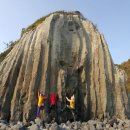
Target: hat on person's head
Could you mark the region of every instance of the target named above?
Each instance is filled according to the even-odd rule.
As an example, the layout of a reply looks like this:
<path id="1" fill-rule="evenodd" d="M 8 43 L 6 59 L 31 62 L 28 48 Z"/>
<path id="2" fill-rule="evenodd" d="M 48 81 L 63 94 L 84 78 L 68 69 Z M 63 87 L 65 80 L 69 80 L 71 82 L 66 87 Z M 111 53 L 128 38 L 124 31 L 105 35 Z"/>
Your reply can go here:
<path id="1" fill-rule="evenodd" d="M 43 92 L 41 90 L 40 92 L 40 96 L 43 96 Z"/>
<path id="2" fill-rule="evenodd" d="M 71 97 L 71 100 L 74 100 L 75 98 L 73 94 Z"/>

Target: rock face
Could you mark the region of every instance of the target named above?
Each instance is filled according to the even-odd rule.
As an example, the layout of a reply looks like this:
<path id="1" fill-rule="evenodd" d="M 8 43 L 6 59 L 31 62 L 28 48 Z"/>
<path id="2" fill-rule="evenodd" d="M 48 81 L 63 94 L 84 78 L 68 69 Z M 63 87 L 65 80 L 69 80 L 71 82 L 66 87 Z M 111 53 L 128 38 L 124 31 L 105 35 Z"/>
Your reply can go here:
<path id="1" fill-rule="evenodd" d="M 42 90 L 48 97 L 52 92 L 57 92 L 59 96 L 59 104 L 64 107 L 66 105 L 66 101 L 65 96 L 70 97 L 74 92 L 76 99 L 77 118 L 82 121 L 85 121 L 92 118 L 103 118 L 107 113 L 111 117 L 115 115 L 121 118 L 126 118 L 130 116 L 130 111 L 129 98 L 125 88 L 125 80 L 126 80 L 124 71 L 121 73 L 114 65 L 111 56 L 109 52 L 108 47 L 103 35 L 97 31 L 96 27 L 89 21 L 83 18 L 80 13 L 76 12 L 69 13 L 54 13 L 49 16 L 40 24 L 34 29 L 23 34 L 19 41 L 12 50 L 3 61 L 0 65 L 0 78 L 1 82 L 0 86 L 1 100 L 1 109 L 0 115 L 1 119 L 14 120 L 14 121 L 21 120 L 30 120 L 34 119 L 36 115 L 37 105 L 37 93 L 38 89 Z M 49 102 L 49 98 L 46 103 L 45 109 L 48 116 Z M 70 114 L 66 112 L 62 114 L 61 120 Z M 60 111 L 59 107 L 56 108 Z"/>

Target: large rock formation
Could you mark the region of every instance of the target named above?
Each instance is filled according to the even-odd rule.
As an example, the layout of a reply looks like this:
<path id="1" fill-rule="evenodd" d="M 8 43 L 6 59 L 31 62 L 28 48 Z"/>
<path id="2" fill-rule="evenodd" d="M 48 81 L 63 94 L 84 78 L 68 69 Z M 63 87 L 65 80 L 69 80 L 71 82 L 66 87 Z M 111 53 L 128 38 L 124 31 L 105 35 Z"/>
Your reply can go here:
<path id="1" fill-rule="evenodd" d="M 97 31 L 96 27 L 89 21 L 84 19 L 82 15 L 78 12 L 71 12 L 67 13 L 63 12 L 56 12 L 58 13 L 53 13 L 47 17 L 36 27 L 31 30 L 25 32 L 9 54 L 6 57 L 0 65 L 0 78 L 1 82 L 0 86 L 1 100 L 1 110 L 0 115 L 2 119 L 21 120 L 31 120 L 35 118 L 37 107 L 37 93 L 38 89 L 42 90 L 48 97 L 52 93 L 57 91 L 59 98 L 59 102 L 63 107 L 66 105 L 66 101 L 65 96 L 70 97 L 74 92 L 76 99 L 76 107 L 77 111 L 78 119 L 85 121 L 92 118 L 103 118 L 104 115 L 109 114 L 111 117 L 115 115 L 121 118 L 126 118 L 130 116 L 130 109 L 129 100 L 127 92 L 125 88 L 125 73 L 117 69 L 114 65 L 106 42 L 103 35 Z M 47 114 L 49 107 L 49 98 L 46 103 L 45 109 Z M 65 119 L 64 117 L 70 115 L 67 113 L 62 113 L 62 118 Z M 57 107 L 58 111 L 61 108 Z"/>

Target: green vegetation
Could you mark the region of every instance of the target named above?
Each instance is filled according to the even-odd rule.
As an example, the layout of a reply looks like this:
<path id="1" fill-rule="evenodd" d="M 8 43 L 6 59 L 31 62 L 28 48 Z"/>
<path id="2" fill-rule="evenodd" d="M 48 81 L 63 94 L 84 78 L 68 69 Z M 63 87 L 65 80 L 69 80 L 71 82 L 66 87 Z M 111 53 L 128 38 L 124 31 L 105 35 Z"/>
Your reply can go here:
<path id="1" fill-rule="evenodd" d="M 98 31 L 98 29 L 97 25 L 91 22 L 93 24 L 94 30 L 94 31 Z"/>
<path id="2" fill-rule="evenodd" d="M 37 20 L 31 25 L 26 28 L 23 28 L 21 34 L 22 37 L 23 35 L 23 34 L 32 30 L 36 29 L 36 27 L 44 21 L 46 21 L 44 20 L 52 14 L 58 14 L 71 15 L 76 14 L 80 15 L 82 14 L 78 11 L 71 12 L 67 12 L 63 10 L 61 11 L 57 11 L 53 13 L 51 13 L 41 18 L 40 18 Z M 8 43 L 5 43 L 7 47 L 7 50 L 0 54 L 0 64 L 12 49 L 14 45 L 15 45 L 17 41 L 13 42 L 12 41 Z"/>
<path id="3" fill-rule="evenodd" d="M 119 68 L 125 70 L 127 74 L 127 79 L 126 86 L 129 93 L 130 91 L 130 59 L 127 59 L 129 60 L 119 65 L 117 65 Z"/>
<path id="4" fill-rule="evenodd" d="M 36 29 L 36 27 L 44 21 L 46 21 L 44 20 L 52 14 L 55 14 L 53 13 L 51 13 L 47 15 L 41 18 L 40 18 L 33 23 L 33 24 L 29 26 L 25 29 L 25 28 L 22 29 L 21 36 L 23 36 L 23 34 L 32 30 Z M 15 43 L 16 45 L 17 40 L 16 42 L 12 42 L 12 41 L 8 43 L 5 43 L 7 47 L 7 50 L 0 54 L 0 64 L 12 49 L 14 45 Z M 57 13 L 64 14 L 75 14 L 71 12 L 68 12 L 70 13 L 63 11 L 58 11 L 54 12 L 56 13 L 59 14 Z M 80 12 L 76 12 L 74 13 L 78 13 Z"/>
<path id="5" fill-rule="evenodd" d="M 30 31 L 36 29 L 36 27 L 44 21 L 46 21 L 44 20 L 52 14 L 54 13 L 51 13 L 47 15 L 43 17 L 42 17 L 37 20 L 31 25 L 26 28 L 27 29 L 22 29 L 21 37 L 24 33 L 25 33 Z M 55 13 L 62 13 L 62 14 L 66 12 L 62 11 L 58 11 Z"/>
<path id="6" fill-rule="evenodd" d="M 2 53 L 0 55 L 0 64 L 8 54 L 12 49 L 13 48 L 10 48 L 8 49 Z"/>
<path id="7" fill-rule="evenodd" d="M 0 64 L 2 62 L 9 53 L 13 48 L 14 46 L 18 41 L 13 42 L 12 40 L 11 42 L 7 43 L 6 42 L 7 50 L 2 53 L 0 53 Z"/>
<path id="8" fill-rule="evenodd" d="M 79 11 L 71 12 L 67 12 L 63 10 L 64 11 L 57 11 L 53 13 L 51 13 L 45 16 L 40 18 L 33 23 L 33 24 L 29 26 L 25 29 L 25 28 L 22 29 L 21 36 L 25 33 L 30 31 L 36 29 L 36 27 L 44 21 L 45 21 L 46 18 L 50 16 L 50 15 L 55 13 L 58 14 L 63 14 L 68 15 L 79 14 L 80 16 L 80 12 Z"/>
<path id="9" fill-rule="evenodd" d="M 25 29 L 22 30 L 21 36 L 25 33 L 29 31 L 33 30 L 46 19 L 49 15 L 44 17 L 43 17 L 39 19 L 31 25 Z"/>

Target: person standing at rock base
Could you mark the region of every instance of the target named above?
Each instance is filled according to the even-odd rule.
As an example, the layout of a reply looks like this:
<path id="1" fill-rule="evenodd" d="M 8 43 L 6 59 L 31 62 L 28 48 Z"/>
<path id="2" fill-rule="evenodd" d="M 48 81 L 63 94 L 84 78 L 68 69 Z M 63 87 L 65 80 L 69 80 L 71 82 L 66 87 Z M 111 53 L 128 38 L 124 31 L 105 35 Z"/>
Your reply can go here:
<path id="1" fill-rule="evenodd" d="M 43 93 L 38 91 L 38 104 L 37 113 L 37 117 L 41 116 L 40 115 L 40 111 L 44 109 L 44 103 L 47 98 L 46 96 L 42 94 Z"/>
<path id="2" fill-rule="evenodd" d="M 75 98 L 73 94 L 71 97 L 71 99 L 68 99 L 66 96 L 67 101 L 71 104 L 66 106 L 70 109 L 74 119 L 74 121 L 76 121 L 75 116 Z"/>
<path id="3" fill-rule="evenodd" d="M 56 93 L 51 93 L 50 96 L 50 113 L 52 118 L 56 121 L 57 121 L 57 106 L 58 94 Z"/>

